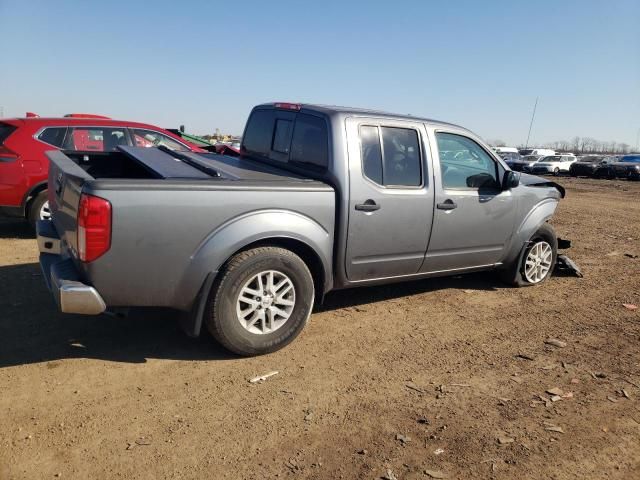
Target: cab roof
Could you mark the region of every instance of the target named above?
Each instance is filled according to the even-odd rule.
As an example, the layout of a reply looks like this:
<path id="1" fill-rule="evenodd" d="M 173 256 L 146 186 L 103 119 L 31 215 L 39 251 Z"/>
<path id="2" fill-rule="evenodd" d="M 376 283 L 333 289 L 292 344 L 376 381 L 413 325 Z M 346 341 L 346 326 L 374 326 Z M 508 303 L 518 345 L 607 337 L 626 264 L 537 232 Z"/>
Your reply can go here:
<path id="1" fill-rule="evenodd" d="M 398 114 L 370 109 L 351 107 L 317 104 L 295 103 L 273 102 L 259 105 L 255 108 L 267 107 L 276 108 L 282 108 L 278 105 L 284 105 L 283 109 L 302 111 L 306 110 L 313 111 L 329 116 L 339 115 L 352 116 L 372 116 L 394 120 L 416 121 L 437 125 L 452 127 L 462 130 L 469 130 L 464 127 L 451 123 L 409 114 Z"/>

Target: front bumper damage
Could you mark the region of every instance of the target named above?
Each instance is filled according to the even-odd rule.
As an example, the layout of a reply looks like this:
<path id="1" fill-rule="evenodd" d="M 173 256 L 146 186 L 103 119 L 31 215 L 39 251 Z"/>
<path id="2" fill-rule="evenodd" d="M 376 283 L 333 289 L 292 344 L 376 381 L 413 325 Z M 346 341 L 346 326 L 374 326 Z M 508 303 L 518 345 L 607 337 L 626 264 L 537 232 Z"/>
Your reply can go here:
<path id="1" fill-rule="evenodd" d="M 106 304 L 95 288 L 82 282 L 77 269 L 74 264 L 72 259 L 63 255 L 59 237 L 52 222 L 47 220 L 42 220 L 37 223 L 37 241 L 40 254 L 40 264 L 47 287 L 51 291 L 60 310 L 65 313 L 70 313 L 90 315 L 95 315 L 105 312 Z"/>

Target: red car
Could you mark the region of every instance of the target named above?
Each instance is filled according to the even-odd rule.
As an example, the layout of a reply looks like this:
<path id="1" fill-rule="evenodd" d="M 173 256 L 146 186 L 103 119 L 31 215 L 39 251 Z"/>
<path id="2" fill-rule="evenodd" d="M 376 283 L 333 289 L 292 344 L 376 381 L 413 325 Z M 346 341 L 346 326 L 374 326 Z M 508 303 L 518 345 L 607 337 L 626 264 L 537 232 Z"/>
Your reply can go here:
<path id="1" fill-rule="evenodd" d="M 116 121 L 104 116 L 85 114 L 69 114 L 62 118 L 42 118 L 28 112 L 26 118 L 0 119 L 0 215 L 26 218 L 33 226 L 37 220 L 50 218 L 47 197 L 47 188 L 48 162 L 44 152 L 54 149 L 95 152 L 100 151 L 112 151 L 119 145 L 131 145 L 148 147 L 162 145 L 174 150 L 206 153 L 206 151 L 161 128 L 146 124 L 124 121 Z"/>

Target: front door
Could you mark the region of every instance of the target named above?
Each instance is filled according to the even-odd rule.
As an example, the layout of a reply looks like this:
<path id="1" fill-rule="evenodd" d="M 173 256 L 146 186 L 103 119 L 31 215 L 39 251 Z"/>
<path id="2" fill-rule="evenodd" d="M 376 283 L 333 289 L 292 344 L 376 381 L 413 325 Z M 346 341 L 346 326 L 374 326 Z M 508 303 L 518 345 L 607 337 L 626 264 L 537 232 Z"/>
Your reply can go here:
<path id="1" fill-rule="evenodd" d="M 436 204 L 433 229 L 429 246 L 421 272 L 436 272 L 486 266 L 500 262 L 513 232 L 515 215 L 515 199 L 510 190 L 503 191 L 500 186 L 503 169 L 491 155 L 476 141 L 460 132 L 436 131 L 435 135 L 439 160 L 435 162 Z"/>
<path id="2" fill-rule="evenodd" d="M 429 180 L 425 129 L 420 123 L 387 121 L 380 119 L 351 118 L 347 120 L 347 130 L 349 165 L 349 190 L 348 229 L 346 252 L 346 273 L 349 281 L 357 281 L 417 274 L 424 259 L 432 223 L 434 190 Z"/>

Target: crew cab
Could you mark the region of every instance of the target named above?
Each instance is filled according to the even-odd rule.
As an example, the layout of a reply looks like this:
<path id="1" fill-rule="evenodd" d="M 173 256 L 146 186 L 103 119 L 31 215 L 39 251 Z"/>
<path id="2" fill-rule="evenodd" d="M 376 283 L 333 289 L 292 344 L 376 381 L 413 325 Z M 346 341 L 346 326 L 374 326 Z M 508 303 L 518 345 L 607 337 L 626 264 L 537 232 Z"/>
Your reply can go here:
<path id="1" fill-rule="evenodd" d="M 146 147 L 161 145 L 180 151 L 204 152 L 205 151 L 173 134 L 155 126 L 134 122 L 114 120 L 101 115 L 78 113 L 69 114 L 61 118 L 43 118 L 29 112 L 25 118 L 0 119 L 0 215 L 26 218 L 35 228 L 35 222 L 40 219 L 47 219 L 51 216 L 47 199 L 47 179 L 49 163 L 45 152 L 54 148 L 72 151 L 102 152 L 115 150 L 119 145 L 134 145 Z"/>
<path id="2" fill-rule="evenodd" d="M 358 109 L 301 104 L 277 103 L 256 106 L 251 112 L 243 136 L 240 156 L 214 155 L 205 156 L 159 148 L 121 147 L 107 154 L 49 151 L 52 222 L 38 222 L 38 245 L 45 279 L 63 313 L 97 314 L 134 307 L 167 307 L 179 312 L 185 331 L 198 336 L 203 326 L 227 349 L 246 356 L 275 351 L 292 341 L 308 322 L 314 303 L 330 290 L 495 269 L 508 283 L 519 286 L 538 285 L 549 278 L 556 262 L 557 237 L 548 223 L 565 191 L 560 185 L 541 178 L 513 172 L 481 139 L 463 127 L 427 119 Z"/>

